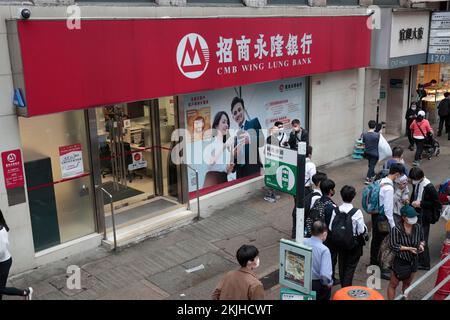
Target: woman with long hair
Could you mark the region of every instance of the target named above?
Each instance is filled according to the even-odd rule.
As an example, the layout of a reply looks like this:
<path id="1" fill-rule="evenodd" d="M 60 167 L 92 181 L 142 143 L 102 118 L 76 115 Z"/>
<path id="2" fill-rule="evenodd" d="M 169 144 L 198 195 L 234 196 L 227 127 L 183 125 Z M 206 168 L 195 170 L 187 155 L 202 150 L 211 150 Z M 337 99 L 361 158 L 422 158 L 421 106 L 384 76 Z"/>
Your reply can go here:
<path id="1" fill-rule="evenodd" d="M 6 287 L 6 285 L 12 263 L 12 259 L 9 250 L 9 241 L 8 236 L 9 228 L 4 218 L 2 211 L 0 209 L 0 300 L 2 300 L 2 296 L 4 295 L 25 297 L 27 300 L 31 300 L 32 298 L 33 289 L 30 287 L 26 289 L 19 289 L 11 287 Z"/>
<path id="2" fill-rule="evenodd" d="M 217 185 L 228 181 L 227 176 L 234 170 L 234 165 L 231 161 L 231 155 L 232 149 L 231 144 L 226 141 L 229 133 L 230 121 L 228 114 L 224 111 L 220 111 L 215 115 L 212 126 L 213 132 L 213 140 L 206 150 L 207 157 L 206 161 L 207 165 L 207 171 L 203 187 L 204 188 Z"/>

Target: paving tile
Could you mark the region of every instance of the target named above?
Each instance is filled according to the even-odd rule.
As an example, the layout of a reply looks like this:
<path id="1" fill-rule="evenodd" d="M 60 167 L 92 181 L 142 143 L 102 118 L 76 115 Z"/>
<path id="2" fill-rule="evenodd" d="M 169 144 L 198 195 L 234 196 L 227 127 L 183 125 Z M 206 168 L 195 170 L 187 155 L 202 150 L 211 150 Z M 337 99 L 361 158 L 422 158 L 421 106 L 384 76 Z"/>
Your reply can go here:
<path id="1" fill-rule="evenodd" d="M 82 265 L 81 268 L 87 272 L 92 275 L 95 275 L 111 269 L 114 268 L 114 264 L 109 260 L 105 259 L 101 259 L 99 260 Z"/>
<path id="2" fill-rule="evenodd" d="M 146 280 L 131 283 L 120 289 L 111 291 L 97 299 L 102 300 L 161 300 L 169 296 L 168 293 L 162 294 L 161 290 L 155 290 L 150 286 L 149 286 Z"/>
<path id="3" fill-rule="evenodd" d="M 246 236 L 250 239 L 250 243 L 260 249 L 267 247 L 272 246 L 279 243 L 279 240 L 286 237 L 286 234 L 274 229 L 275 228 L 269 227 L 267 227 L 250 233 Z"/>
<path id="4" fill-rule="evenodd" d="M 213 244 L 217 247 L 225 252 L 232 257 L 236 255 L 237 250 L 244 244 L 249 244 L 250 242 L 249 238 L 243 235 L 238 236 L 214 242 Z"/>
<path id="5" fill-rule="evenodd" d="M 176 266 L 166 271 L 156 274 L 146 279 L 159 287 L 170 294 L 173 294 L 181 290 L 195 286 L 202 281 L 202 278 L 195 273 L 187 273 L 184 267 L 180 266 Z"/>
<path id="6" fill-rule="evenodd" d="M 204 269 L 194 272 L 204 280 L 206 280 L 218 274 L 222 274 L 234 268 L 238 267 L 238 264 L 227 259 L 214 253 L 208 253 L 204 255 L 183 264 L 181 265 L 187 269 L 193 268 L 203 264 Z"/>

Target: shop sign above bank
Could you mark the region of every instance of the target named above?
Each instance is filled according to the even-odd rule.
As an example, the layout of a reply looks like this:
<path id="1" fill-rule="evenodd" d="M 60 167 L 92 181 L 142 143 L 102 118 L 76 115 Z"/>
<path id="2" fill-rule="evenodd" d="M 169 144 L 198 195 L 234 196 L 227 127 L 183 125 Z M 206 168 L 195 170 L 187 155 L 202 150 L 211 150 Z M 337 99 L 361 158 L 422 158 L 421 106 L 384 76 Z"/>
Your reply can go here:
<path id="1" fill-rule="evenodd" d="M 91 20 L 81 21 L 81 30 L 68 30 L 64 20 L 16 21 L 24 78 L 21 86 L 25 93 L 29 116 L 174 95 L 183 94 L 320 73 L 365 67 L 369 65 L 370 55 L 371 30 L 367 29 L 367 17 L 362 16 L 340 17 L 241 18 L 108 20 Z"/>
<path id="2" fill-rule="evenodd" d="M 428 63 L 450 63 L 450 12 L 433 12 L 431 18 L 430 38 L 428 52 Z"/>

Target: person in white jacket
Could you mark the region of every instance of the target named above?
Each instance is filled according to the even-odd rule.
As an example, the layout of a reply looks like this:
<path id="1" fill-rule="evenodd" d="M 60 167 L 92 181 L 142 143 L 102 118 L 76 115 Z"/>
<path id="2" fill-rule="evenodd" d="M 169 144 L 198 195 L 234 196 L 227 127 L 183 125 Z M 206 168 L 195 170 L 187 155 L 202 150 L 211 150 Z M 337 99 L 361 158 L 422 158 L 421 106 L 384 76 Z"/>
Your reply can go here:
<path id="1" fill-rule="evenodd" d="M 9 250 L 9 241 L 8 236 L 9 228 L 4 218 L 2 211 L 0 209 L 0 301 L 3 295 L 16 296 L 20 296 L 24 297 L 28 300 L 32 300 L 33 289 L 30 287 L 26 289 L 19 289 L 11 287 L 6 287 L 6 285 L 12 263 L 12 259 Z"/>

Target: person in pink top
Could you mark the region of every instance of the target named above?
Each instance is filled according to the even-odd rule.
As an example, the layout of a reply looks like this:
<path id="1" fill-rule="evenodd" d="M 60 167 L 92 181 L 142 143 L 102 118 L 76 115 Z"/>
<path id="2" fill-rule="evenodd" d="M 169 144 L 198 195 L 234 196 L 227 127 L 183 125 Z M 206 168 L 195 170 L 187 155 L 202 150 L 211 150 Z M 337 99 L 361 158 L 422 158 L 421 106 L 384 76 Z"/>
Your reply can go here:
<path id="1" fill-rule="evenodd" d="M 415 159 L 413 163 L 414 166 L 418 166 L 420 163 L 421 156 L 423 152 L 424 144 L 425 140 L 428 137 L 429 133 L 433 134 L 433 131 L 428 120 L 424 118 L 426 113 L 422 110 L 419 111 L 416 119 L 411 123 L 410 128 L 414 140 L 416 145 Z"/>

